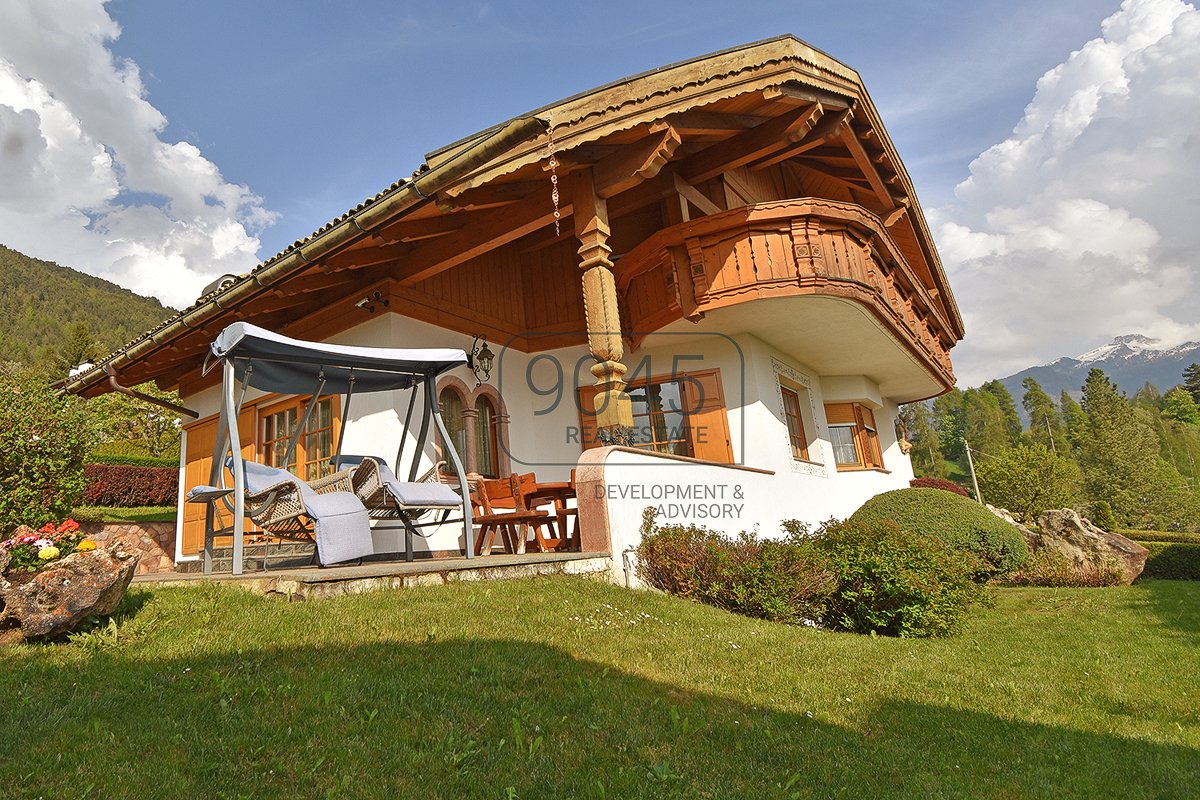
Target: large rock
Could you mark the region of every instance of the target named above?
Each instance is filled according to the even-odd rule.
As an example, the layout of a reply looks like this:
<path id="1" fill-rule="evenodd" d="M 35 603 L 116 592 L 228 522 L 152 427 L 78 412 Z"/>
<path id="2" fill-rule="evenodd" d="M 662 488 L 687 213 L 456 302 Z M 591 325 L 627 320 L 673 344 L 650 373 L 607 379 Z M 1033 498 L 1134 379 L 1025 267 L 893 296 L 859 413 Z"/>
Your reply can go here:
<path id="1" fill-rule="evenodd" d="M 88 617 L 110 615 L 119 604 L 134 574 L 139 556 L 124 551 L 118 543 L 106 549 L 74 553 L 45 567 L 31 575 L 11 575 L 0 577 L 0 644 L 57 637 L 69 632 Z"/>
<path id="2" fill-rule="evenodd" d="M 1072 509 L 1046 510 L 1039 517 L 1037 530 L 1025 531 L 1034 550 L 1050 549 L 1063 554 L 1078 567 L 1101 568 L 1105 563 L 1114 561 L 1120 565 L 1124 575 L 1124 583 L 1130 584 L 1141 574 L 1150 551 L 1122 535 L 1103 531 Z"/>

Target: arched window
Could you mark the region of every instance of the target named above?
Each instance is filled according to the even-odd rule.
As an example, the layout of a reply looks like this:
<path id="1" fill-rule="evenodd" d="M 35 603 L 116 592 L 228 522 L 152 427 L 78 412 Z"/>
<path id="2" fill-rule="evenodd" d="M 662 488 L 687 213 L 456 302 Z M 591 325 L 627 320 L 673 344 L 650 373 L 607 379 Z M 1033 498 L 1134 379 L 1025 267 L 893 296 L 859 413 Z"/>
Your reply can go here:
<path id="1" fill-rule="evenodd" d="M 453 446 L 461 458 L 465 458 L 466 448 L 466 431 L 463 414 L 463 400 L 461 396 L 455 389 L 448 387 L 440 391 L 439 400 L 440 408 L 444 423 L 448 432 Z"/>
<path id="2" fill-rule="evenodd" d="M 498 418 L 491 400 L 485 395 L 480 395 L 475 401 L 475 432 L 477 456 L 476 472 L 491 478 L 499 477 L 498 460 L 499 443 L 498 438 Z"/>

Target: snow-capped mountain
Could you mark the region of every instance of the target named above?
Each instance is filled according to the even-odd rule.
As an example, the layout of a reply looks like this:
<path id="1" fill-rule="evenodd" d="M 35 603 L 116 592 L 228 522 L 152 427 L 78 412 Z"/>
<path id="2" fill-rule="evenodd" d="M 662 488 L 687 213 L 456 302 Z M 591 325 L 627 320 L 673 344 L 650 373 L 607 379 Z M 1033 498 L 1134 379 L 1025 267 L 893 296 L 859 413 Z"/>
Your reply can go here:
<path id="1" fill-rule="evenodd" d="M 1033 376 L 1049 394 L 1056 399 L 1062 390 L 1067 390 L 1077 397 L 1090 368 L 1101 368 L 1124 392 L 1132 394 L 1149 381 L 1164 392 L 1181 382 L 1183 370 L 1192 363 L 1200 363 L 1200 342 L 1189 342 L 1169 348 L 1161 347 L 1160 340 L 1137 334 L 1117 336 L 1112 342 L 1074 357 L 1062 357 L 1048 364 L 1033 367 L 1001 379 L 1019 404 L 1024 391 L 1021 384 L 1026 377 Z"/>

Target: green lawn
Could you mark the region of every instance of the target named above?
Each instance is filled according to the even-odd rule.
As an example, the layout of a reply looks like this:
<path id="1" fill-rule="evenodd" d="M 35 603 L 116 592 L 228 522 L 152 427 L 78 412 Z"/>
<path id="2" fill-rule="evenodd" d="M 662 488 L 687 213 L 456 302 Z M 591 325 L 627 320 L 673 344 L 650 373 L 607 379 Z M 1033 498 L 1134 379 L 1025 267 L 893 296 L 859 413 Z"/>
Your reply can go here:
<path id="1" fill-rule="evenodd" d="M 79 521 L 116 522 L 175 522 L 177 514 L 176 506 L 107 507 L 103 506 L 83 506 L 74 510 L 72 516 Z"/>
<path id="2" fill-rule="evenodd" d="M 957 639 L 898 640 L 821 632 L 749 620 L 669 597 L 626 591 L 579 578 L 453 585 L 298 604 L 214 587 L 135 592 L 120 622 L 62 645 L 0 650 L 0 794 L 6 798 L 153 797 L 693 798 L 890 797 L 1189 797 L 1200 789 L 1200 583 L 1157 581 L 1116 589 L 1004 589 Z"/>

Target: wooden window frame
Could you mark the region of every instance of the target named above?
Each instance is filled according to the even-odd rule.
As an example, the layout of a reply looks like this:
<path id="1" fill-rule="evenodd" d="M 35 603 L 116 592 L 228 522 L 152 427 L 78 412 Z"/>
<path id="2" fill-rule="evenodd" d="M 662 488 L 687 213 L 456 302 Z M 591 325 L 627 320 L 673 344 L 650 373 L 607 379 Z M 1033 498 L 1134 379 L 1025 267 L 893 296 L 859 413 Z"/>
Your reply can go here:
<path id="1" fill-rule="evenodd" d="M 330 401 L 330 428 L 319 428 L 310 433 L 301 432 L 298 438 L 294 455 L 297 476 L 306 481 L 329 474 L 332 470 L 332 464 L 328 463 L 319 468 L 316 475 L 309 477 L 308 467 L 322 464 L 322 458 L 309 458 L 305 442 L 306 438 L 323 430 L 329 430 L 331 442 L 330 458 L 334 454 L 342 425 L 339 395 L 323 395 L 317 404 Z M 257 413 L 256 451 L 260 462 L 274 467 L 271 446 L 279 437 L 268 439 L 266 430 L 269 418 L 295 408 L 297 425 L 311 396 L 294 396 L 268 404 L 260 404 Z M 310 423 L 315 419 L 319 419 L 319 408 L 314 408 Z M 281 439 L 286 442 L 290 433 Z M 277 468 L 289 469 L 286 465 Z"/>
<path id="2" fill-rule="evenodd" d="M 837 459 L 837 449 L 833 447 L 835 468 L 840 472 L 873 470 L 874 471 L 887 471 L 883 463 L 882 450 L 879 443 L 878 432 L 873 410 L 859 403 L 849 402 L 825 403 L 827 426 L 831 432 L 831 446 L 832 444 L 832 429 L 837 428 L 847 428 L 851 430 L 857 460 L 853 463 L 839 463 Z M 851 410 L 852 422 L 828 422 L 831 417 L 843 418 L 847 415 L 845 410 L 848 406 Z M 830 413 L 832 408 L 842 412 L 836 415 Z"/>
<path id="3" fill-rule="evenodd" d="M 688 424 L 688 414 L 683 410 L 688 404 L 686 389 L 688 375 L 682 373 L 674 376 L 656 376 L 638 380 L 627 385 L 626 392 L 630 394 L 634 391 L 643 390 L 649 392 L 650 387 L 673 383 L 678 384 L 681 404 L 677 410 L 665 409 L 659 412 L 649 411 L 644 414 L 633 413 L 633 426 L 635 430 L 646 429 L 651 432 L 651 441 L 642 443 L 631 444 L 632 448 L 673 455 L 693 458 L 696 448 L 692 432 Z M 678 413 L 684 419 L 679 438 L 667 438 L 661 441 L 657 440 L 653 420 L 656 415 L 664 417 L 669 413 Z M 660 450 L 658 446 L 667 446 L 682 442 L 686 447 L 687 452 L 681 453 Z"/>
<path id="4" fill-rule="evenodd" d="M 807 432 L 804 423 L 802 408 L 802 397 L 809 390 L 797 386 L 780 376 L 777 380 L 784 416 L 784 423 L 793 460 L 812 463 L 809 446 Z M 789 408 L 789 394 L 794 400 L 794 409 Z M 793 420 L 796 426 L 793 430 Z"/>

